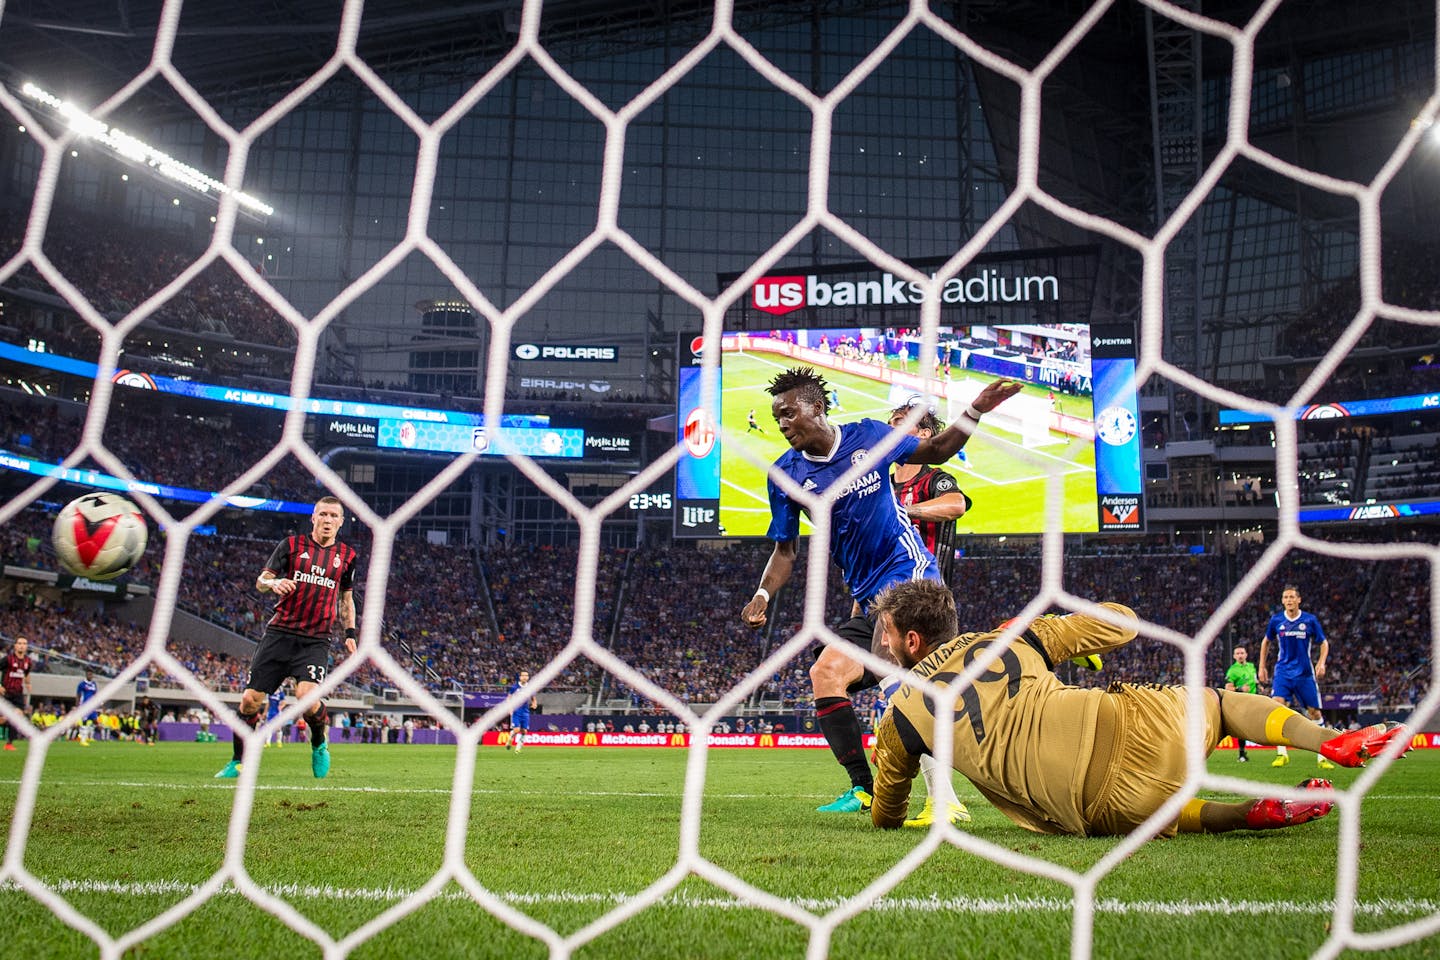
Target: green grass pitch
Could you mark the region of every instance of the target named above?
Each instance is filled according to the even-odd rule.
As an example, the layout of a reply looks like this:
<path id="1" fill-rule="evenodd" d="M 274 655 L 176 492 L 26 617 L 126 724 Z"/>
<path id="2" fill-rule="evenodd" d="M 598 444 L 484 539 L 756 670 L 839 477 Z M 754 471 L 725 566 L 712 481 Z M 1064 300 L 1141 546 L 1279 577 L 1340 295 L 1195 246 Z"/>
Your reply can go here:
<path id="1" fill-rule="evenodd" d="M 677 861 L 687 752 L 680 749 L 573 749 L 532 747 L 519 755 L 488 747 L 478 755 L 463 861 L 486 889 L 563 936 L 573 934 L 664 875 Z M 47 756 L 22 865 L 104 929 L 119 935 L 178 903 L 222 865 L 236 786 L 210 778 L 229 756 L 225 745 L 59 744 Z M 303 745 L 264 752 L 244 857 L 249 875 L 337 939 L 351 933 L 424 884 L 442 864 L 455 754 L 453 747 L 339 745 L 330 779 L 314 781 Z M 1184 837 L 1145 844 L 1099 885 L 1093 955 L 1110 959 L 1231 955 L 1249 960 L 1309 956 L 1325 942 L 1335 892 L 1340 820 L 1338 813 L 1316 823 L 1268 833 Z M 843 787 L 841 773 L 825 750 L 715 750 L 709 752 L 698 847 L 703 858 L 759 888 L 823 914 L 854 895 L 926 838 L 918 831 L 874 832 L 865 815 L 824 815 L 812 810 Z M 832 957 L 1068 957 L 1072 918 L 1068 886 L 1001 868 L 944 845 L 874 908 L 841 924 L 828 948 Z M 1440 751 L 1418 751 L 1388 771 L 1363 802 L 1356 928 L 1374 932 L 1440 912 Z M 692 875 L 668 896 L 575 951 L 579 958 L 800 958 L 806 953 L 808 931 Z M 495 919 L 452 884 L 408 917 L 353 950 L 352 957 L 546 958 L 547 946 Z M 227 887 L 192 913 L 125 954 L 147 960 L 236 956 L 318 958 L 321 950 Z M 96 957 L 95 946 L 24 891 L 0 884 L 6 955 L 38 960 Z M 1000 846 L 1079 871 L 1112 850 L 1115 840 L 1041 837 L 1014 826 L 960 782 L 975 818 L 968 832 Z M 1225 750 L 1211 758 L 1211 770 L 1289 786 L 1313 772 L 1310 755 L 1297 753 L 1288 768 L 1272 769 L 1263 750 L 1244 768 Z M 11 822 L 27 746 L 0 760 L 0 809 Z M 1440 950 L 1439 935 L 1379 955 L 1433 958 Z M 1355 782 L 1357 771 L 1333 771 L 1338 788 Z"/>
<path id="2" fill-rule="evenodd" d="M 946 466 L 974 502 L 974 510 L 956 522 L 961 534 L 1014 534 L 1039 532 L 1046 528 L 1046 482 L 1051 473 L 1060 475 L 1063 486 L 1062 529 L 1072 532 L 1094 531 L 1099 527 L 1095 497 L 1095 460 L 1092 442 L 1066 437 L 1063 442 L 1026 450 L 1019 435 L 982 423 L 981 429 L 966 445 L 968 466 L 953 460 Z M 726 353 L 723 366 L 721 421 L 727 431 L 723 437 L 720 521 L 728 535 L 762 537 L 767 532 L 769 517 L 765 470 L 740 456 L 741 448 L 767 466 L 788 449 L 771 416 L 766 383 L 787 365 L 781 358 L 763 354 Z M 887 421 L 891 408 L 887 384 L 846 373 L 824 369 L 823 374 L 838 390 L 841 409 L 831 411 L 832 420 L 844 422 L 866 417 Z M 1064 413 L 1091 419 L 1089 398 L 1063 397 L 1059 399 Z M 747 414 L 752 408 L 762 433 L 747 430 Z M 1049 393 L 1044 387 L 1026 386 L 1024 391 L 1042 397 Z M 970 374 L 979 383 L 996 378 Z"/>

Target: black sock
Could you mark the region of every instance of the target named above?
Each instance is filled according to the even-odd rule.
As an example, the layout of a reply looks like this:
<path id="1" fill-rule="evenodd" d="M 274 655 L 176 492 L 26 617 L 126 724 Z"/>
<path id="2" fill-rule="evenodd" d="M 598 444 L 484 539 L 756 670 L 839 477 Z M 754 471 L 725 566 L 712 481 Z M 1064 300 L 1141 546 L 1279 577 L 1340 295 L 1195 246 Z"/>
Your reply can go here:
<path id="1" fill-rule="evenodd" d="M 868 792 L 873 792 L 873 775 L 864 751 L 862 730 L 851 699 L 843 697 L 816 698 L 815 704 L 817 720 L 821 731 L 837 760 L 847 771 L 853 785 L 862 787 Z"/>
<path id="2" fill-rule="evenodd" d="M 232 752 L 233 762 L 240 763 L 243 755 L 244 743 L 239 731 L 232 731 Z M 260 722 L 260 717 L 258 712 L 248 715 L 242 712 L 239 715 L 241 720 L 249 726 L 252 730 L 257 728 Z"/>
<path id="3" fill-rule="evenodd" d="M 318 706 L 318 713 L 306 715 L 305 719 L 309 731 L 312 748 L 317 747 L 326 742 L 326 736 L 329 720 L 328 711 L 323 703 Z"/>

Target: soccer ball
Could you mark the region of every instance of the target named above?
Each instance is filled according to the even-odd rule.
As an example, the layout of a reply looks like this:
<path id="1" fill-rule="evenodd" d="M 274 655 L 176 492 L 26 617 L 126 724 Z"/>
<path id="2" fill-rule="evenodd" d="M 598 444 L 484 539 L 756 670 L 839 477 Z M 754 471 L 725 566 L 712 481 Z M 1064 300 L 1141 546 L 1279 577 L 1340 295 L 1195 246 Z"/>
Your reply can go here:
<path id="1" fill-rule="evenodd" d="M 133 502 L 115 493 L 95 491 L 75 499 L 65 506 L 56 518 L 52 531 L 52 542 L 60 563 L 71 573 L 94 580 L 110 580 L 125 574 L 141 556 L 147 544 L 148 530 L 144 515 Z"/>

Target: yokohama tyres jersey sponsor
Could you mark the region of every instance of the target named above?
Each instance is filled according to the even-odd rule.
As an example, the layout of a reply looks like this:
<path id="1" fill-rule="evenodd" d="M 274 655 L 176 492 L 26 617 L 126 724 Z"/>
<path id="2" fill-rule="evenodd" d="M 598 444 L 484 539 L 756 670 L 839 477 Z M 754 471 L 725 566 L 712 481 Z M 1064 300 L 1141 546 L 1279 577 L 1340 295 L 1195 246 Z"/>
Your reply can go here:
<path id="1" fill-rule="evenodd" d="M 882 588 L 897 582 L 921 578 L 940 579 L 933 555 L 924 546 L 917 531 L 895 499 L 889 477 L 890 466 L 908 460 L 919 442 L 914 436 L 902 435 L 897 446 L 884 457 L 872 456 L 870 451 L 893 433 L 889 425 L 868 418 L 838 426 L 837 444 L 825 459 L 790 450 L 775 461 L 775 466 L 790 476 L 802 489 L 819 493 L 829 490 L 854 464 L 865 463 L 866 469 L 837 495 L 832 512 L 831 558 L 841 570 L 852 595 L 864 608 Z M 774 542 L 794 541 L 799 535 L 802 506 L 771 481 L 767 483 L 772 519 L 767 535 Z"/>
<path id="2" fill-rule="evenodd" d="M 11 653 L 6 655 L 4 662 L 3 688 L 6 693 L 17 694 L 23 693 L 25 679 L 31 671 L 33 663 L 28 655 L 22 658 Z"/>
<path id="3" fill-rule="evenodd" d="M 291 535 L 278 544 L 264 568 L 279 577 L 296 581 L 297 590 L 277 601 L 274 614 L 268 624 L 271 628 L 304 636 L 328 638 L 337 614 L 340 594 L 352 590 L 357 556 L 353 548 L 337 540 L 329 546 L 321 546 L 308 535 Z"/>

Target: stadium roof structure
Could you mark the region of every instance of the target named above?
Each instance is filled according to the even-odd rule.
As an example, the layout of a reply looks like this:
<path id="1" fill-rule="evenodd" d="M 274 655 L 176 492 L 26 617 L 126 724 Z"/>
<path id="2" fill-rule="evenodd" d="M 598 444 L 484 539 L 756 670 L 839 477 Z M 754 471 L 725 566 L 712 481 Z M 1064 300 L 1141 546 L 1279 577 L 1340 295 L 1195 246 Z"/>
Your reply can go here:
<path id="1" fill-rule="evenodd" d="M 1064 185 L 1111 211 L 1136 211 L 1132 165 L 1152 161 L 1146 8 L 1135 0 L 1122 0 L 1107 11 L 1046 88 L 1047 135 L 1061 135 L 1053 115 L 1064 117 L 1072 170 Z M 234 0 L 228 3 L 188 3 L 183 7 L 172 60 L 186 80 L 213 103 L 260 97 L 271 101 L 317 70 L 333 52 L 341 8 L 334 0 Z M 10 0 L 0 20 L 0 73 L 14 85 L 36 77 L 61 77 L 93 88 L 58 91 L 78 102 L 100 102 L 149 64 L 163 0 Z M 470 76 L 510 48 L 518 31 L 522 5 L 516 0 L 457 2 L 368 0 L 357 45 L 364 60 L 381 74 L 452 67 Z M 1430 0 L 1311 0 L 1281 4 L 1258 37 L 1256 77 L 1288 86 L 1302 63 L 1434 39 L 1436 11 Z M 680 50 L 709 30 L 713 4 L 691 0 L 551 0 L 542 8 L 541 39 L 562 60 L 664 43 Z M 1419 109 L 1420 99 L 1405 98 L 1315 119 L 1295 110 L 1283 123 L 1252 124 L 1252 142 L 1278 157 L 1346 179 L 1372 178 Z M 1025 66 L 1036 64 L 1093 4 L 1079 0 L 965 0 L 931 5 L 987 47 Z M 736 0 L 735 23 L 744 29 L 904 5 L 864 0 Z M 1290 209 L 1299 203 L 1293 182 L 1249 164 L 1231 173 L 1226 186 Z M 166 83 L 152 82 L 120 111 L 136 127 L 190 110 Z M 977 78 L 992 127 L 1013 126 L 1019 97 L 1012 83 L 983 73 Z M 1438 191 L 1401 183 L 1393 212 L 1410 226 L 1434 224 Z M 1248 21 L 1260 6 L 1256 0 L 1206 0 L 1203 14 L 1237 25 Z M 1208 38 L 1200 46 L 1200 75 L 1212 79 L 1230 73 L 1230 47 Z M 1306 195 L 1307 215 L 1324 220 L 1354 216 L 1349 202 L 1313 192 Z M 1013 167 L 1015 145 L 996 133 L 1002 167 Z M 1046 240 L 1067 242 L 1063 224 Z"/>

